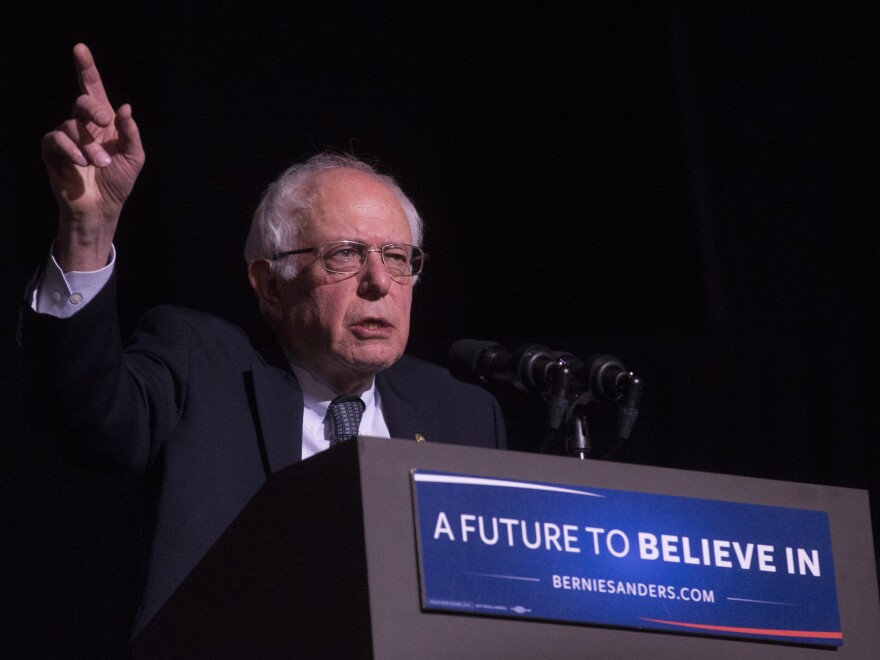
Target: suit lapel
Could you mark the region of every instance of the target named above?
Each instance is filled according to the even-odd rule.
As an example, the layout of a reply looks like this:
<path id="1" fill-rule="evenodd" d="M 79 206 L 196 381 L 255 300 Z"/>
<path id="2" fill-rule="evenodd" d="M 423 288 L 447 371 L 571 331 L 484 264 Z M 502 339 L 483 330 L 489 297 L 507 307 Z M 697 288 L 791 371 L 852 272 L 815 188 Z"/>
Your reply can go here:
<path id="1" fill-rule="evenodd" d="M 299 460 L 302 454 L 303 399 L 298 383 L 293 375 L 272 367 L 262 367 L 250 372 L 253 380 L 254 400 L 251 405 L 256 407 L 258 427 L 261 433 L 264 466 L 268 473 L 273 473 Z"/>
<path id="2" fill-rule="evenodd" d="M 258 353 L 265 361 L 256 361 L 251 371 L 245 374 L 245 379 L 251 382 L 253 394 L 249 396 L 255 427 L 260 433 L 262 459 L 267 476 L 301 459 L 302 453 L 303 400 L 300 387 L 274 336 L 265 324 L 251 329 L 250 334 Z"/>
<path id="3" fill-rule="evenodd" d="M 394 381 L 389 375 L 389 371 L 380 372 L 376 377 L 376 386 L 381 398 L 382 406 L 382 412 L 392 438 L 414 440 L 421 437 L 423 442 L 426 430 L 420 414 L 406 394 L 405 388 L 396 387 Z"/>

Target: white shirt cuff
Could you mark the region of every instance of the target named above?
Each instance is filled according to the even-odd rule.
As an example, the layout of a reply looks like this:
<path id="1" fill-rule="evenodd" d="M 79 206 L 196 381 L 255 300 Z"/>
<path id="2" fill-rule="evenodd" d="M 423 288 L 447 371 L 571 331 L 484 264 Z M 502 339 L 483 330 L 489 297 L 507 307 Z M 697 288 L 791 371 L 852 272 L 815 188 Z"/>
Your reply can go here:
<path id="1" fill-rule="evenodd" d="M 115 247 L 111 246 L 110 259 L 108 265 L 99 270 L 90 272 L 74 271 L 63 273 L 51 251 L 45 269 L 31 296 L 31 307 L 36 313 L 46 314 L 60 318 L 68 318 L 81 309 L 97 295 L 107 283 L 112 275 L 115 264 Z"/>

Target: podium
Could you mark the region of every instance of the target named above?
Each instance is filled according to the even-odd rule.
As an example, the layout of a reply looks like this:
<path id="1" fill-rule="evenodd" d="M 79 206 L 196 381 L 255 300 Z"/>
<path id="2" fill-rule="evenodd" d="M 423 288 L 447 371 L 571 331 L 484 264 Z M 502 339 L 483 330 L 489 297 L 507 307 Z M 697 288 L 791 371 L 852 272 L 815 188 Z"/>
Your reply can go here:
<path id="1" fill-rule="evenodd" d="M 866 491 L 557 457 L 398 440 L 358 438 L 274 474 L 133 643 L 133 656 L 140 659 L 172 658 L 710 658 L 714 660 L 760 658 L 870 658 L 880 649 L 880 607 Z M 828 513 L 843 645 L 835 649 L 603 626 L 422 610 L 411 471 L 426 470 L 492 477 L 823 511 Z"/>

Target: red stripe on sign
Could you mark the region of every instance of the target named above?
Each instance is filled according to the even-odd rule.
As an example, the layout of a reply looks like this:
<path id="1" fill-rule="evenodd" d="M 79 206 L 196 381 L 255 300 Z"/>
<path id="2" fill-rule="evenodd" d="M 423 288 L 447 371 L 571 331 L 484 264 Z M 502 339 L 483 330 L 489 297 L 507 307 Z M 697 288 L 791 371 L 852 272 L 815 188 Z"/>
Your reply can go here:
<path id="1" fill-rule="evenodd" d="M 773 636 L 792 637 L 812 638 L 819 639 L 842 639 L 842 632 L 804 631 L 763 629 L 757 628 L 747 628 L 680 622 L 643 618 L 643 620 L 662 624 L 691 628 L 724 632 L 763 635 Z"/>

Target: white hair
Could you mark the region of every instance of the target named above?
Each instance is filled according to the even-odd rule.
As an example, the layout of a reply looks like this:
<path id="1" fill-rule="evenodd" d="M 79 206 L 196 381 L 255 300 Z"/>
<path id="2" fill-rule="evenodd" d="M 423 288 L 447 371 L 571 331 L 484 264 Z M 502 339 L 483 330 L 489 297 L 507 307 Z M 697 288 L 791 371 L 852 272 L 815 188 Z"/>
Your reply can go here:
<path id="1" fill-rule="evenodd" d="M 244 252 L 245 261 L 249 263 L 257 259 L 268 258 L 283 251 L 295 248 L 295 243 L 299 236 L 303 220 L 311 210 L 318 192 L 315 183 L 319 174 L 328 170 L 343 168 L 355 170 L 367 174 L 386 186 L 401 206 L 410 226 L 413 244 L 420 245 L 422 239 L 423 223 L 413 204 L 392 177 L 379 173 L 370 165 L 352 156 L 327 153 L 319 153 L 303 163 L 291 166 L 267 188 L 254 214 Z M 285 280 L 293 279 L 297 274 L 296 259 L 284 259 L 270 263 L 272 274 Z"/>

